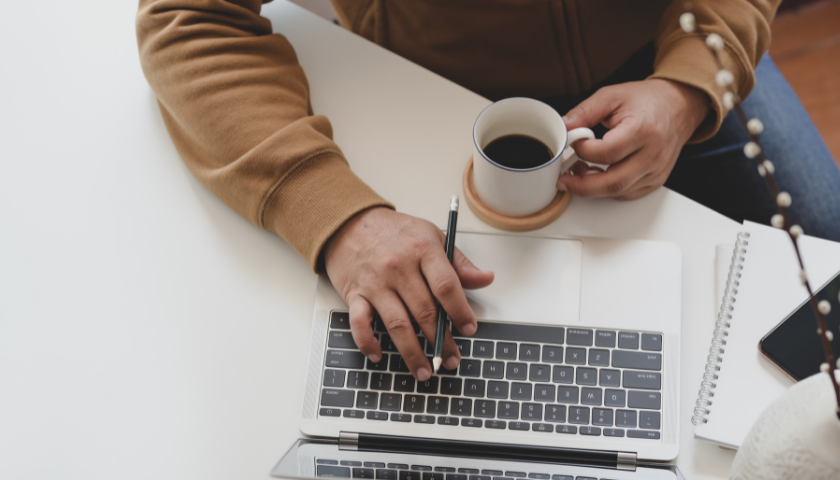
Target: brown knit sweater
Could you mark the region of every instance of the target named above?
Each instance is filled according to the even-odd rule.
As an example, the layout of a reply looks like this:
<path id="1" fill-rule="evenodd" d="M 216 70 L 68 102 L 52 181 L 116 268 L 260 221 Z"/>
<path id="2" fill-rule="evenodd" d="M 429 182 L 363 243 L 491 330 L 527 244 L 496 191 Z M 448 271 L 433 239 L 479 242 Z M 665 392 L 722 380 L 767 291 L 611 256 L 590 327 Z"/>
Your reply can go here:
<path id="1" fill-rule="evenodd" d="M 158 99 L 163 118 L 180 155 L 193 174 L 226 203 L 256 225 L 276 232 L 298 251 L 315 270 L 323 244 L 349 218 L 368 207 L 390 205 L 353 174 L 339 147 L 333 142 L 331 125 L 325 117 L 312 114 L 308 85 L 293 48 L 282 35 L 272 33 L 271 23 L 260 15 L 262 0 L 139 0 L 137 36 L 143 70 Z M 716 112 L 695 132 L 692 142 L 710 137 L 718 128 L 725 113 L 721 98 L 723 91 L 714 84 L 715 66 L 702 40 L 679 29 L 682 1 L 658 0 L 632 1 L 600 0 L 332 0 L 341 25 L 461 85 L 493 99 L 515 95 L 542 98 L 572 95 L 589 90 L 652 40 L 657 50 L 653 77 L 674 80 L 702 89 L 713 101 Z M 734 74 L 737 92 L 744 98 L 754 86 L 754 69 L 770 43 L 769 24 L 781 0 L 693 0 L 695 15 L 706 30 L 720 34 L 727 43 L 722 55 L 725 66 Z"/>

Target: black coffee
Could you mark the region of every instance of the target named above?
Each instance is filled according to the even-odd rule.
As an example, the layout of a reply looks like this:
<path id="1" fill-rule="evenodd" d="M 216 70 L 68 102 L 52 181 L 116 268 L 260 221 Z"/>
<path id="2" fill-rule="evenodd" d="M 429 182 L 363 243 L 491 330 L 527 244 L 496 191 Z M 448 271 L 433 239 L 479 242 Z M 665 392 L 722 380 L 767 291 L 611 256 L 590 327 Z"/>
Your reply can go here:
<path id="1" fill-rule="evenodd" d="M 554 154 L 550 148 L 537 139 L 526 135 L 514 134 L 500 137 L 490 142 L 483 150 L 490 159 L 503 166 L 514 169 L 529 169 L 543 165 L 553 158 Z"/>

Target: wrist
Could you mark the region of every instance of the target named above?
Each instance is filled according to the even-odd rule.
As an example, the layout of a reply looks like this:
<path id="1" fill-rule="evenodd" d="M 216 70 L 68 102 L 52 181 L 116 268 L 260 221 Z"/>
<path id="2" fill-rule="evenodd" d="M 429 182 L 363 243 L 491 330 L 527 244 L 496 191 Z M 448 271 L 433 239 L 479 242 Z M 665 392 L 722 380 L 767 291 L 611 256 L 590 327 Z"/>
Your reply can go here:
<path id="1" fill-rule="evenodd" d="M 344 222 L 329 238 L 325 243 L 321 252 L 321 264 L 325 266 L 331 255 L 341 243 L 343 239 L 352 234 L 352 231 L 357 228 L 359 224 L 363 224 L 366 218 L 373 216 L 381 215 L 384 212 L 392 212 L 393 210 L 389 208 L 381 206 L 377 206 L 362 210 L 356 213 Z"/>
<path id="2" fill-rule="evenodd" d="M 690 127 L 692 132 L 698 128 L 708 116 L 711 110 L 711 101 L 708 95 L 704 91 L 689 85 L 675 81 L 664 79 L 660 79 L 664 82 L 671 86 L 680 97 L 683 108 L 684 117 Z"/>

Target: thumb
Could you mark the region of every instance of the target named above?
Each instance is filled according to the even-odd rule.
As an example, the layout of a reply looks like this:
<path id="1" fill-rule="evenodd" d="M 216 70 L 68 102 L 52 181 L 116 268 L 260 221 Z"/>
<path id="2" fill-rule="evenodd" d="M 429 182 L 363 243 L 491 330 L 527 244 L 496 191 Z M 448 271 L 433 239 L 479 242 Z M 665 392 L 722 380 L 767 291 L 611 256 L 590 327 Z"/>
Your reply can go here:
<path id="1" fill-rule="evenodd" d="M 456 247 L 453 258 L 453 266 L 461 282 L 463 288 L 470 289 L 474 289 L 486 287 L 492 283 L 494 279 L 494 273 L 491 271 L 485 271 L 479 269 Z"/>
<path id="2" fill-rule="evenodd" d="M 563 118 L 568 130 L 582 127 L 586 127 L 590 128 L 600 123 L 614 112 L 616 106 L 614 100 L 614 96 L 609 88 L 602 88 L 567 113 Z"/>

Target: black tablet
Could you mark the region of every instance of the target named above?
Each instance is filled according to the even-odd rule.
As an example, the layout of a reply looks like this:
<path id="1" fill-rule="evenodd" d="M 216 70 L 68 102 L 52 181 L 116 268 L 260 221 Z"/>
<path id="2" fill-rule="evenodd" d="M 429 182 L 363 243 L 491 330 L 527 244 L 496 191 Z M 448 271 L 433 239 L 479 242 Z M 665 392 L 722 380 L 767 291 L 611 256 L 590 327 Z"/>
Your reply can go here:
<path id="1" fill-rule="evenodd" d="M 820 365 L 826 361 L 821 339 L 817 332 L 818 324 L 811 303 L 806 301 L 761 340 L 759 347 L 762 354 L 796 381 L 806 378 L 820 371 Z M 840 272 L 816 293 L 817 301 L 828 300 L 832 308 L 826 319 L 829 330 L 833 333 L 834 339 L 832 346 L 835 359 L 840 355 L 840 301 L 837 296 L 840 292 Z"/>

